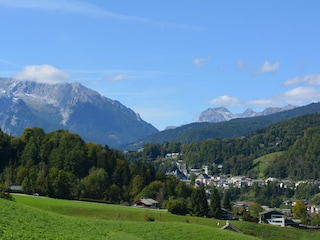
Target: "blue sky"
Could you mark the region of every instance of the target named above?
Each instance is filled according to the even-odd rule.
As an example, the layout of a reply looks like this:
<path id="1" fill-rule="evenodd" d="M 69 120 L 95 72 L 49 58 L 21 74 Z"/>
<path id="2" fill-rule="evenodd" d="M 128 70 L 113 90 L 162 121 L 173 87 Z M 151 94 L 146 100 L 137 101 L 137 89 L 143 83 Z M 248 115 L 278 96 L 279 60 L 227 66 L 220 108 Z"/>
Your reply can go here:
<path id="1" fill-rule="evenodd" d="M 116 0 L 103 1 L 75 0 L 56 1 L 52 0 L 0 0 L 0 77 L 13 77 L 51 83 L 64 82 L 79 82 L 107 97 L 118 101 L 140 114 L 142 118 L 162 131 L 167 126 L 177 126 L 196 121 L 201 112 L 210 107 L 225 106 L 234 113 L 239 113 L 250 107 L 255 111 L 260 111 L 267 107 L 281 107 L 291 104 L 300 106 L 319 101 L 320 97 L 320 13 L 320 1 L 314 0 L 303 1 L 297 0 L 265 1 L 233 0 L 179 0 L 175 1 L 163 0 L 146 1 Z"/>

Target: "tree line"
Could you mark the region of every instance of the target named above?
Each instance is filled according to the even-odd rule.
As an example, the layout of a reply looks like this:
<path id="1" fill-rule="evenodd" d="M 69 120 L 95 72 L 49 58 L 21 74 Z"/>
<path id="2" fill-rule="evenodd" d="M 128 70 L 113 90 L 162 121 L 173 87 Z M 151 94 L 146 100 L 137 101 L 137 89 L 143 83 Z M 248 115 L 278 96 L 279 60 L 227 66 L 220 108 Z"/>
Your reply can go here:
<path id="1" fill-rule="evenodd" d="M 26 128 L 20 137 L 11 137 L 0 130 L 0 177 L 2 184 L 7 186 L 14 185 L 21 185 L 26 193 L 36 193 L 52 197 L 63 198 L 79 198 L 98 199 L 114 203 L 129 202 L 146 186 L 157 179 L 156 173 L 154 167 L 150 164 L 146 164 L 140 161 L 133 163 L 128 162 L 121 151 L 110 149 L 106 146 L 92 143 L 86 143 L 76 134 L 64 130 L 60 130 L 46 134 L 42 128 Z"/>

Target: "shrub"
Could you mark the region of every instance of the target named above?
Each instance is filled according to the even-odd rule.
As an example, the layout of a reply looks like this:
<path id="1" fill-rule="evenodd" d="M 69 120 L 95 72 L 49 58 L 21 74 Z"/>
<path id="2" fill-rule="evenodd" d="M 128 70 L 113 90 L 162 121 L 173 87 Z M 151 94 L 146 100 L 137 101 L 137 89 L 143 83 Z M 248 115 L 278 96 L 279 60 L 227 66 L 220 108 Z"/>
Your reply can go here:
<path id="1" fill-rule="evenodd" d="M 146 211 L 145 218 L 146 221 L 151 221 L 151 222 L 155 221 L 155 218 L 151 215 L 149 211 L 147 213 Z"/>
<path id="2" fill-rule="evenodd" d="M 173 214 L 182 215 L 186 215 L 188 213 L 188 209 L 187 205 L 184 200 L 169 200 L 167 203 L 167 207 L 169 212 Z"/>
<path id="3" fill-rule="evenodd" d="M 12 201 L 14 201 L 14 199 L 12 195 L 8 192 L 7 192 L 5 187 L 1 186 L 0 189 L 0 198 Z"/>

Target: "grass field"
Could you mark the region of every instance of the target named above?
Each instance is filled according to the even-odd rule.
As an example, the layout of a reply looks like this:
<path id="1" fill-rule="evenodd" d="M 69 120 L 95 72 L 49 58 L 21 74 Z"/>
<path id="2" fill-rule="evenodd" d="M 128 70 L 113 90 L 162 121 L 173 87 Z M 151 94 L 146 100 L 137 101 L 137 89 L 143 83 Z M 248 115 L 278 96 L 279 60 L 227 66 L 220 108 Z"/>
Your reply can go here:
<path id="1" fill-rule="evenodd" d="M 185 219 L 180 219 L 164 211 L 139 209 L 102 204 L 61 200 L 37 197 L 15 195 L 16 202 L 11 202 L 0 199 L 0 239 L 108 239 L 159 239 L 163 240 L 168 239 L 224 239 L 257 239 L 250 236 L 242 235 L 203 224 L 192 223 L 193 221 L 186 222 Z M 150 217 L 154 217 L 154 221 L 146 221 L 146 216 Z"/>
<path id="2" fill-rule="evenodd" d="M 16 202 L 12 202 L 0 199 L 0 239 L 116 239 L 160 239 L 164 240 L 169 239 L 227 239 L 285 239 L 320 239 L 320 232 L 311 232 L 289 228 L 284 228 L 261 224 L 256 224 L 237 221 L 231 223 L 236 226 L 246 234 L 243 234 L 238 234 L 233 232 L 219 229 L 226 223 L 215 219 L 200 218 L 188 216 L 180 216 L 174 215 L 162 210 L 150 210 L 104 204 L 63 200 L 20 195 L 15 195 Z M 155 221 L 146 221 L 151 218 Z M 246 235 L 247 234 L 254 235 L 257 237 Z"/>
<path id="3" fill-rule="evenodd" d="M 267 154 L 258 158 L 253 161 L 254 167 L 255 165 L 254 170 L 257 172 L 259 172 L 259 177 L 261 178 L 265 177 L 264 175 L 264 171 L 267 167 L 275 158 L 276 157 L 281 155 L 285 152 L 275 152 L 273 153 Z"/>

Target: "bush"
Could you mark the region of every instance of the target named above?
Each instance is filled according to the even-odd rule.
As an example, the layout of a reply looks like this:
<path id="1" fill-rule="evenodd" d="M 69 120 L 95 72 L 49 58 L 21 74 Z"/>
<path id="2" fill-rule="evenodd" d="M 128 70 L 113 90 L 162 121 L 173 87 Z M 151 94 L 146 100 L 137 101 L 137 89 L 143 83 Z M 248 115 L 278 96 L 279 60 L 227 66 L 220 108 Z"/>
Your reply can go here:
<path id="1" fill-rule="evenodd" d="M 247 211 L 245 211 L 242 218 L 243 220 L 244 221 L 258 223 L 259 221 L 259 219 L 250 215 L 251 214 Z"/>
<path id="2" fill-rule="evenodd" d="M 8 192 L 6 190 L 4 187 L 0 187 L 0 198 L 12 201 L 14 201 L 14 199 L 12 195 Z"/>
<path id="3" fill-rule="evenodd" d="M 151 215 L 149 211 L 147 213 L 146 211 L 145 218 L 146 221 L 151 221 L 151 222 L 155 221 L 155 218 Z"/>
<path id="4" fill-rule="evenodd" d="M 173 199 L 175 200 L 169 200 L 167 203 L 167 208 L 170 213 L 180 215 L 184 215 L 188 214 L 188 208 L 186 202 L 183 200 L 179 200 Z"/>

